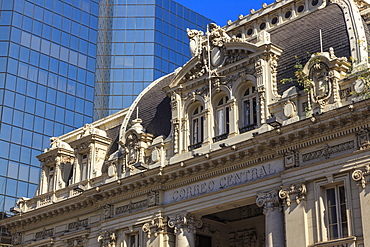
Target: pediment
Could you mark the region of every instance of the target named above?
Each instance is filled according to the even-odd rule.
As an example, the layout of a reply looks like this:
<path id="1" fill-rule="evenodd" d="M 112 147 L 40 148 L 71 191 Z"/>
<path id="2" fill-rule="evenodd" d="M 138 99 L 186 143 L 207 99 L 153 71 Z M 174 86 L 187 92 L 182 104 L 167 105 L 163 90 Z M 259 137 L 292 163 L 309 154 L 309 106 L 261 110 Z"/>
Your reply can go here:
<path id="1" fill-rule="evenodd" d="M 184 83 L 193 81 L 198 79 L 205 78 L 209 75 L 209 67 L 212 72 L 216 72 L 222 68 L 235 63 L 239 62 L 243 60 L 248 60 L 254 53 L 258 53 L 261 49 L 261 48 L 254 44 L 249 42 L 237 41 L 231 41 L 223 44 L 223 46 L 221 47 L 216 46 L 208 48 L 204 47 L 203 52 L 193 57 L 182 67 L 178 70 L 176 75 L 169 86 L 169 88 L 174 88 Z"/>

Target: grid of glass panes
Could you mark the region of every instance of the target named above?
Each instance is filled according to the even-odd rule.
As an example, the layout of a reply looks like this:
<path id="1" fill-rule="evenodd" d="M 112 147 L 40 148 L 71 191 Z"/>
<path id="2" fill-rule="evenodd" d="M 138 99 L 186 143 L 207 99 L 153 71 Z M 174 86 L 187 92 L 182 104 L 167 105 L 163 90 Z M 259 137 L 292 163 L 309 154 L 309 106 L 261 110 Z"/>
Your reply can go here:
<path id="1" fill-rule="evenodd" d="M 98 0 L 20 0 L 16 1 L 0 0 L 0 105 L 1 109 L 0 144 L 0 211 L 8 211 L 19 197 L 32 197 L 39 181 L 40 169 L 40 163 L 36 157 L 44 148 L 49 146 L 51 136 L 58 136 L 84 124 L 92 121 L 94 76 L 96 52 Z"/>
<path id="2" fill-rule="evenodd" d="M 186 8 L 171 0 L 116 0 L 113 5 L 111 1 L 104 0 L 100 3 L 102 12 L 107 14 L 99 17 L 99 36 L 97 54 L 96 89 L 95 93 L 94 118 L 99 119 L 129 106 L 140 92 L 155 79 L 173 71 L 178 67 L 183 65 L 190 57 L 186 28 L 202 30 L 206 30 L 206 25 L 212 21 Z"/>

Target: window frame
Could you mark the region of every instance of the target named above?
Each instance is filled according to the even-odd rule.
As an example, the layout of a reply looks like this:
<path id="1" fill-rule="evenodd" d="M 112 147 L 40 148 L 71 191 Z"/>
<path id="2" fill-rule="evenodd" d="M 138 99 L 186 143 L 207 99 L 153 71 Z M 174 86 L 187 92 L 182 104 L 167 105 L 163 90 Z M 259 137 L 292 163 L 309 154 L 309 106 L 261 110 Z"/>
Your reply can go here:
<path id="1" fill-rule="evenodd" d="M 229 101 L 229 97 L 226 95 L 221 95 L 223 96 L 218 97 L 214 104 L 214 121 L 215 125 L 214 126 L 214 135 L 213 142 L 216 142 L 227 138 L 229 133 L 230 133 L 230 115 L 231 109 Z M 220 116 L 219 113 L 222 113 L 222 117 L 220 120 Z"/>
<path id="2" fill-rule="evenodd" d="M 195 149 L 200 148 L 205 139 L 205 121 L 204 106 L 199 102 L 198 102 L 190 106 L 188 111 L 189 119 L 188 123 L 189 127 L 189 136 L 188 140 L 189 140 L 188 150 L 191 151 Z"/>
<path id="3" fill-rule="evenodd" d="M 315 182 L 315 208 L 317 232 L 317 238 L 316 242 L 325 242 L 336 241 L 339 239 L 347 239 L 352 237 L 354 232 L 353 225 L 353 218 L 351 212 L 353 211 L 351 191 L 351 181 L 348 174 L 335 177 L 328 176 L 326 180 L 320 180 Z M 327 192 L 329 189 L 342 187 L 340 186 L 344 187 L 346 206 L 345 204 L 346 209 L 347 225 L 348 236 L 338 235 L 337 239 L 331 236 L 330 237 L 329 227 L 329 223 L 327 203 Z M 342 222 L 338 222 L 339 226 Z M 337 214 L 338 212 L 338 205 L 337 207 Z M 342 233 L 343 229 L 339 231 Z"/>
<path id="4" fill-rule="evenodd" d="M 240 127 L 239 129 L 240 133 L 243 133 L 253 129 L 256 129 L 259 125 L 258 106 L 258 93 L 255 86 L 254 85 L 250 85 L 242 91 L 243 93 L 241 97 L 240 114 Z M 249 113 L 247 118 L 246 109 L 246 103 L 248 103 Z"/>

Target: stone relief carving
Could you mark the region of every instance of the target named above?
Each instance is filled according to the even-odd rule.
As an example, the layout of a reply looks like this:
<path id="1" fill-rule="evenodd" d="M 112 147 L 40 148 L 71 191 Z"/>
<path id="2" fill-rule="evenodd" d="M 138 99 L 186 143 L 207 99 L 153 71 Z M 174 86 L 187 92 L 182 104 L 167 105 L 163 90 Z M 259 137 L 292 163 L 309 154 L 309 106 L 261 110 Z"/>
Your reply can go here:
<path id="1" fill-rule="evenodd" d="M 50 142 L 50 147 L 49 149 L 45 149 L 44 152 L 47 152 L 54 149 L 59 148 L 63 148 L 67 149 L 72 150 L 72 149 L 69 144 L 61 140 L 59 139 L 61 138 L 55 137 L 51 137 L 50 140 L 51 144 Z"/>
<path id="2" fill-rule="evenodd" d="M 126 138 L 126 147 L 127 161 L 128 165 L 132 165 L 136 164 L 139 160 L 139 144 L 138 137 L 137 135 L 133 133 L 129 133 Z"/>
<path id="3" fill-rule="evenodd" d="M 304 183 L 302 183 L 297 185 L 293 184 L 289 186 L 284 186 L 279 192 L 279 198 L 283 200 L 287 204 L 288 208 L 290 206 L 292 201 L 294 201 L 298 204 L 300 204 L 303 199 L 305 199 L 305 198 L 307 191 L 306 187 Z"/>
<path id="4" fill-rule="evenodd" d="M 68 240 L 67 239 L 66 246 L 77 247 L 83 247 L 86 243 L 87 245 L 87 238 L 85 237 L 82 236 L 78 237 L 72 239 Z"/>
<path id="5" fill-rule="evenodd" d="M 370 139 L 369 130 L 367 129 L 363 129 L 357 133 L 357 137 L 358 149 L 361 150 L 367 149 L 370 148 Z"/>
<path id="6" fill-rule="evenodd" d="M 13 233 L 12 236 L 12 244 L 14 245 L 18 245 L 22 244 L 22 242 L 23 234 L 20 232 L 15 232 L 17 233 Z"/>
<path id="7" fill-rule="evenodd" d="M 98 236 L 97 240 L 101 245 L 101 247 L 115 247 L 116 245 L 116 236 L 115 232 L 105 231 Z"/>
<path id="8" fill-rule="evenodd" d="M 145 223 L 142 228 L 143 232 L 146 232 L 149 239 L 153 235 L 156 237 L 159 233 L 164 231 L 166 226 L 166 219 L 162 217 L 158 217 L 157 219 L 153 219 L 150 223 Z"/>
<path id="9" fill-rule="evenodd" d="M 108 219 L 113 217 L 114 211 L 114 205 L 107 204 L 102 207 L 102 219 Z"/>
<path id="10" fill-rule="evenodd" d="M 309 78 L 311 78 L 312 82 L 310 85 L 311 94 L 313 102 L 316 103 L 322 108 L 328 103 L 327 100 L 331 97 L 332 93 L 332 87 L 333 75 L 331 71 L 329 69 L 328 65 L 322 62 L 318 62 L 312 66 L 309 72 Z"/>
<path id="11" fill-rule="evenodd" d="M 172 218 L 168 221 L 168 225 L 170 228 L 174 228 L 175 233 L 182 232 L 186 230 L 187 231 L 194 234 L 196 233 L 196 229 L 202 227 L 202 221 L 196 218 L 193 214 L 189 213 L 185 213 L 187 214 L 178 214 L 173 218 Z"/>
<path id="12" fill-rule="evenodd" d="M 294 167 L 298 167 L 299 165 L 299 159 L 298 152 L 293 150 L 290 151 L 284 154 L 284 163 L 285 169 L 289 169 Z"/>
<path id="13" fill-rule="evenodd" d="M 159 203 L 159 192 L 157 191 L 150 191 L 148 194 L 148 207 L 153 207 L 158 205 Z"/>
<path id="14" fill-rule="evenodd" d="M 356 170 L 352 173 L 352 177 L 354 181 L 358 182 L 358 185 L 362 185 L 360 186 L 364 189 L 366 188 L 366 184 L 369 182 L 370 176 L 370 165 L 367 165 L 363 168 L 365 169 L 360 169 Z"/>
<path id="15" fill-rule="evenodd" d="M 317 150 L 308 153 L 302 154 L 302 161 L 304 162 L 320 158 L 321 157 L 330 158 L 331 155 L 337 153 L 352 149 L 355 147 L 355 142 L 353 141 L 347 141 L 349 142 L 342 143 L 332 146 L 331 146 L 328 144 L 326 144 L 324 148 Z"/>
<path id="16" fill-rule="evenodd" d="M 229 239 L 231 246 L 257 246 L 258 242 L 258 235 L 256 230 L 254 229 L 245 229 L 247 230 L 236 231 L 238 232 L 233 232 L 229 233 Z"/>

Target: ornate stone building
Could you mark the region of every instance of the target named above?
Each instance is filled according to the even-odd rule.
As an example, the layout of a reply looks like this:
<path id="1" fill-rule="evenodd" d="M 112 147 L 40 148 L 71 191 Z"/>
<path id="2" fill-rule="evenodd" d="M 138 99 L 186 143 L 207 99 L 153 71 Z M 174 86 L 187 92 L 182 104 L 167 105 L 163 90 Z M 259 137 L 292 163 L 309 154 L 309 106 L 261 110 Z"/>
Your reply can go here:
<path id="1" fill-rule="evenodd" d="M 38 157 L 43 167 L 39 189 L 34 198 L 20 198 L 14 216 L 1 221 L 1 225 L 10 229 L 14 246 L 81 246 L 174 247 L 269 246 L 351 247 L 370 246 L 370 165 L 370 117 L 368 48 L 369 39 L 367 2 L 348 0 L 279 0 L 221 27 L 211 24 L 207 33 L 188 29 L 192 59 L 176 71 L 153 82 L 128 109 L 51 140 L 50 148 Z"/>

